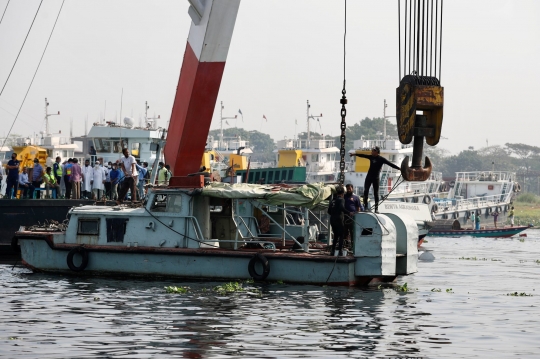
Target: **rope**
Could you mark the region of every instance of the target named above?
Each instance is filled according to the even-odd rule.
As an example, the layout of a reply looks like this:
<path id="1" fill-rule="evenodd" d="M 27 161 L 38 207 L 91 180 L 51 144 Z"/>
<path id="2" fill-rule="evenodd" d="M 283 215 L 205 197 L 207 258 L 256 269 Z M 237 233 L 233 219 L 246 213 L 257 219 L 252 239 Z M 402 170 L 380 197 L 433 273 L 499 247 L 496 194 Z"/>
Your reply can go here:
<path id="1" fill-rule="evenodd" d="M 32 28 L 36 18 L 38 14 L 43 1 L 44 0 L 41 0 L 37 10 L 31 24 L 29 29 L 26 35 L 22 45 L 17 56 L 13 65 L 3 86 L 1 91 L 0 92 L 0 96 L 1 96 L 4 90 L 11 75 L 20 55 L 23 49 L 30 32 Z M 6 8 L 7 10 L 7 5 Z M 3 15 L 2 18 L 3 20 Z"/>
<path id="2" fill-rule="evenodd" d="M 10 2 L 10 0 L 8 0 L 8 1 L 5 8 L 1 18 L 0 20 L 0 24 L 1 24 L 7 9 Z"/>
<path id="3" fill-rule="evenodd" d="M 51 38 L 53 33 L 64 4 L 65 0 L 63 0 L 57 16 L 52 29 L 41 57 L 33 76 L 30 84 L 27 90 L 20 107 L 6 136 L 2 145 L 2 147 L 4 146 L 6 141 L 9 136 L 18 117 L 27 97 L 35 78 L 46 51 Z M 40 5 L 41 7 L 41 2 Z"/>

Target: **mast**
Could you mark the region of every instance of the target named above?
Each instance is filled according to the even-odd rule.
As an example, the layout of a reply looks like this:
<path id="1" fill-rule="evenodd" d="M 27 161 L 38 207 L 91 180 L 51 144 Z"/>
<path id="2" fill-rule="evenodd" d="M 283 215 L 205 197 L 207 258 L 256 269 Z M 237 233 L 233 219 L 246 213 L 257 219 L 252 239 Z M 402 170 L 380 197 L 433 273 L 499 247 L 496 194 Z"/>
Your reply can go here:
<path id="1" fill-rule="evenodd" d="M 220 120 L 220 135 L 219 148 L 220 150 L 224 150 L 224 144 L 223 137 L 224 139 L 223 130 L 223 120 L 230 119 L 235 119 L 237 118 L 237 114 L 233 117 L 223 117 L 223 111 L 224 107 L 223 105 L 223 101 L 221 101 Z"/>
<path id="2" fill-rule="evenodd" d="M 387 105 L 386 103 L 386 99 L 384 99 L 383 119 L 383 139 L 386 139 L 386 109 Z"/>
<path id="3" fill-rule="evenodd" d="M 45 125 L 46 123 L 45 135 L 47 136 L 51 135 L 50 133 L 49 126 L 49 122 L 48 118 L 49 116 L 60 115 L 60 111 L 57 112 L 59 113 L 53 114 L 49 114 L 48 112 L 48 108 L 49 104 L 46 97 L 45 99 Z"/>

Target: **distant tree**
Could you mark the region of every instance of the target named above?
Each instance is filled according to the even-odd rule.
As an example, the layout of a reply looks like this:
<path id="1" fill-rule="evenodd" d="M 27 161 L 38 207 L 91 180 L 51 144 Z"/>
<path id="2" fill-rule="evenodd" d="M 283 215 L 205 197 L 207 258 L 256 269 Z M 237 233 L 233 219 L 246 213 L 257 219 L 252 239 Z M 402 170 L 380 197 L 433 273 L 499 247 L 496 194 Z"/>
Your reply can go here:
<path id="1" fill-rule="evenodd" d="M 347 127 L 346 132 L 346 150 L 352 150 L 354 146 L 354 141 L 362 138 L 367 139 L 382 139 L 383 127 L 384 121 L 386 121 L 386 130 L 387 136 L 397 137 L 397 129 L 396 125 L 387 119 L 379 118 L 371 119 L 367 117 L 362 120 Z M 340 137 L 334 137 L 337 146 L 339 147 Z"/>
<path id="2" fill-rule="evenodd" d="M 510 153 L 515 155 L 522 160 L 521 162 L 525 169 L 525 170 L 529 170 L 532 164 L 530 160 L 531 158 L 540 156 L 540 147 L 534 146 L 518 143 L 506 143 L 505 145 Z"/>
<path id="3" fill-rule="evenodd" d="M 236 127 L 223 130 L 224 137 L 239 137 L 243 140 L 249 141 L 250 147 L 253 151 L 252 160 L 261 161 L 273 161 L 276 155 L 272 153 L 274 149 L 274 140 L 267 134 L 257 131 L 246 131 L 245 129 Z M 209 135 L 213 136 L 215 140 L 219 139 L 220 134 L 220 130 L 210 130 Z"/>

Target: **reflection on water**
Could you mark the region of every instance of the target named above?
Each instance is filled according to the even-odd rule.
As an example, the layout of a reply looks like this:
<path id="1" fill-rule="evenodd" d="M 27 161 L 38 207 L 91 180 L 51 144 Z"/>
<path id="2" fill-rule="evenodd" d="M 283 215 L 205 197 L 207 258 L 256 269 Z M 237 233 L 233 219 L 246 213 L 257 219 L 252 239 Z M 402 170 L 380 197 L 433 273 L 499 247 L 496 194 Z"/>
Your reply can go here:
<path id="1" fill-rule="evenodd" d="M 398 292 L 397 288 L 365 289 L 270 284 L 266 285 L 246 284 L 247 292 L 223 295 L 211 290 L 217 283 L 206 283 L 85 278 L 30 274 L 25 268 L 0 265 L 1 304 L 0 358 L 150 358 L 183 357 L 187 358 L 278 357 L 370 357 L 389 356 L 412 357 L 536 357 L 540 345 L 539 322 L 540 268 L 539 231 L 532 230 L 523 242 L 516 239 L 454 239 L 432 238 L 424 246 L 435 255 L 435 262 L 419 262 L 419 274 L 399 279 L 398 284 L 408 283 L 409 292 Z M 163 288 L 169 285 L 190 286 L 188 294 L 167 294 Z M 515 291 L 533 296 L 507 296 Z"/>

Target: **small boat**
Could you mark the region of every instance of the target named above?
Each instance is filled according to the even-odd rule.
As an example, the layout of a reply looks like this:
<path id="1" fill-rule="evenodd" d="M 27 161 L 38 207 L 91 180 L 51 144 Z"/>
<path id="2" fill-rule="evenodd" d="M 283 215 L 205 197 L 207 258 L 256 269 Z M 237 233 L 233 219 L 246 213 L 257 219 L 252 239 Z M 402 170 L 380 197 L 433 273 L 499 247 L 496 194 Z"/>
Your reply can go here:
<path id="1" fill-rule="evenodd" d="M 458 220 L 439 220 L 433 222 L 433 228 L 428 232 L 428 236 L 436 237 L 461 237 L 465 236 L 478 237 L 490 237 L 494 238 L 503 237 L 511 237 L 531 227 L 531 225 L 527 226 L 504 227 L 500 228 L 491 227 L 475 230 L 477 229 L 469 229 L 461 228 Z"/>

